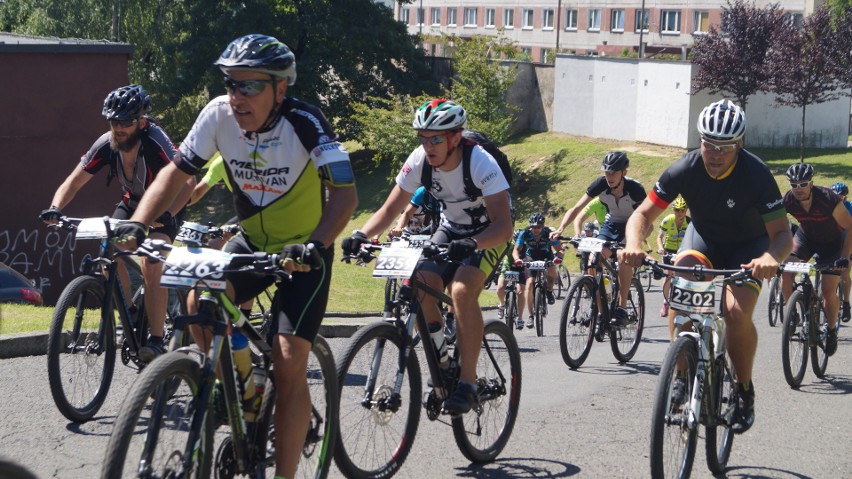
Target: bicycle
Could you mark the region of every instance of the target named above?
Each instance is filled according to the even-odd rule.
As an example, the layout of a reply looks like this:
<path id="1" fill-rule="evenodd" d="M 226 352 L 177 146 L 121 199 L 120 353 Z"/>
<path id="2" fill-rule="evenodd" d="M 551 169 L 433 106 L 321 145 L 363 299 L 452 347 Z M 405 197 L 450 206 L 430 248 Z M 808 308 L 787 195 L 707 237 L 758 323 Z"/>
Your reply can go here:
<path id="1" fill-rule="evenodd" d="M 735 372 L 726 351 L 725 336 L 725 312 L 724 289 L 730 285 L 741 285 L 750 274 L 750 270 L 714 270 L 702 266 L 686 267 L 661 264 L 647 258 L 644 262 L 657 274 L 671 276 L 670 299 L 671 308 L 678 312 L 674 320 L 679 332 L 667 351 L 661 368 L 653 405 L 650 440 L 650 465 L 652 478 L 672 477 L 685 478 L 691 474 L 696 448 L 699 425 L 705 428 L 705 448 L 708 467 L 715 475 L 724 472 L 732 449 L 734 434 L 731 428 L 739 399 Z M 695 274 L 694 280 L 668 274 L 664 271 Z M 722 290 L 722 298 L 717 312 L 717 287 Z M 725 276 L 723 280 L 704 279 L 710 276 Z"/>
<path id="2" fill-rule="evenodd" d="M 643 289 L 637 278 L 632 278 L 629 286 L 626 306 L 629 320 L 623 325 L 617 325 L 612 322 L 615 309 L 618 305 L 618 266 L 615 252 L 620 246 L 615 242 L 589 237 L 563 238 L 559 238 L 575 246 L 581 258 L 581 270 L 587 273 L 573 282 L 562 307 L 559 332 L 560 348 L 563 360 L 571 369 L 578 369 L 587 358 L 594 339 L 602 343 L 608 335 L 614 357 L 621 363 L 629 361 L 635 354 L 641 340 L 644 326 L 645 306 Z M 605 247 L 614 252 L 608 260 L 604 260 L 601 253 Z M 594 275 L 587 274 L 590 269 L 594 269 Z"/>
<path id="3" fill-rule="evenodd" d="M 518 285 L 520 277 L 520 271 L 507 270 L 502 273 L 505 279 L 504 319 L 505 323 L 513 334 L 516 327 L 516 321 L 520 319 L 518 305 Z"/>
<path id="4" fill-rule="evenodd" d="M 564 264 L 561 262 L 555 266 L 557 270 L 556 280 L 554 284 L 554 293 L 556 299 L 563 299 L 563 290 L 566 294 L 571 284 L 571 277 L 570 272 Z"/>
<path id="5" fill-rule="evenodd" d="M 546 276 L 547 268 L 556 264 L 561 264 L 561 259 L 557 258 L 553 260 L 523 261 L 524 267 L 528 270 L 533 281 L 533 289 L 532 294 L 533 302 L 533 309 L 532 314 L 537 336 L 540 337 L 544 336 L 544 319 L 547 315 L 548 309 L 547 293 L 548 289 Z"/>
<path id="6" fill-rule="evenodd" d="M 118 414 L 107 448 L 101 477 L 208 477 L 214 464 L 216 478 L 231 478 L 236 476 L 265 477 L 267 468 L 274 468 L 274 424 L 276 387 L 272 377 L 272 347 L 225 294 L 227 274 L 241 271 L 250 271 L 282 281 L 290 278 L 279 265 L 280 255 L 259 252 L 252 254 L 231 254 L 215 249 L 175 247 L 148 239 L 136 252 L 162 259 L 161 251 L 169 250 L 162 282 L 166 287 L 201 290 L 197 314 L 176 317 L 172 347 L 178 345 L 191 324 L 212 329 L 212 345 L 206 353 L 195 347 L 181 347 L 160 357 L 145 369 L 131 388 Z M 316 336 L 308 362 L 308 385 L 311 397 L 311 416 L 300 463 L 299 477 L 324 478 L 328 473 L 337 430 L 338 388 L 332 352 L 324 338 Z M 232 330 L 238 330 L 249 340 L 249 346 L 258 359 L 252 364 L 256 395 L 245 394 L 249 379 L 241 377 L 235 365 L 231 341 Z M 214 431 L 219 425 L 213 420 L 218 414 L 214 394 L 217 370 L 222 372 L 220 394 L 230 434 L 220 443 L 213 457 Z"/>
<path id="7" fill-rule="evenodd" d="M 774 327 L 775 325 L 783 322 L 783 317 L 784 313 L 783 309 L 784 305 L 783 297 L 781 289 L 781 282 L 779 276 L 774 276 L 770 281 L 768 295 L 768 320 L 770 327 Z"/>
<path id="8" fill-rule="evenodd" d="M 375 277 L 395 276 L 406 279 L 395 301 L 385 306 L 383 321 L 373 323 L 361 329 L 352 337 L 337 363 L 341 395 L 340 432 L 335 450 L 335 463 L 348 478 L 388 478 L 398 472 L 411 450 L 416 435 L 422 406 L 431 422 L 442 418 L 442 401 L 452 394 L 458 382 L 458 348 L 449 345 L 450 365 L 446 371 L 440 368 L 437 348 L 427 333 L 422 336 L 428 340 L 419 341 L 415 331 L 426 332 L 428 328 L 417 299 L 418 289 L 452 305 L 450 296 L 430 287 L 417 278 L 414 269 L 420 257 L 427 261 L 446 261 L 446 247 L 434 245 L 408 248 L 390 248 L 379 245 L 366 245 L 358 256 L 381 250 L 374 272 Z M 510 328 L 498 320 L 485 321 L 482 349 L 477 366 L 479 403 L 467 414 L 449 418 L 455 440 L 463 455 L 475 464 L 493 461 L 508 443 L 518 412 L 521 383 L 520 353 Z M 417 343 L 422 344 L 432 388 L 422 395 L 420 364 L 414 348 Z M 404 305 L 410 313 L 406 317 L 394 316 L 395 304 Z"/>
<path id="9" fill-rule="evenodd" d="M 138 358 L 138 352 L 146 344 L 148 337 L 148 319 L 145 307 L 141 270 L 138 264 L 130 259 L 131 252 L 116 251 L 111 242 L 114 236 L 112 228 L 121 222 L 108 217 L 88 218 L 61 217 L 56 227 L 75 233 L 76 240 L 94 239 L 100 241 L 98 257 L 85 257 L 82 264 L 82 275 L 69 282 L 59 296 L 50 324 L 46 354 L 48 375 L 51 394 L 60 413 L 72 422 L 79 423 L 89 421 L 99 411 L 107 396 L 114 371 L 117 341 L 120 348 L 120 357 L 123 365 L 131 365 L 141 371 L 147 364 Z M 167 311 L 165 341 L 171 336 L 174 317 L 186 311 L 185 296 L 172 294 Z M 130 301 L 125 294 L 124 287 L 118 277 L 118 261 L 122 261 L 132 279 Z M 117 309 L 120 327 L 116 328 L 115 314 Z"/>
<path id="10" fill-rule="evenodd" d="M 799 279 L 794 284 L 793 291 L 788 300 L 783 324 L 782 339 L 782 361 L 785 379 L 792 389 L 798 389 L 803 379 L 808 360 L 808 356 L 805 349 L 809 349 L 813 373 L 820 379 L 824 377 L 827 366 L 828 356 L 825 352 L 828 329 L 828 323 L 823 306 L 823 298 L 821 286 L 823 274 L 836 274 L 831 266 L 819 267 L 812 263 L 796 262 L 782 263 L 781 270 L 786 273 L 795 273 Z M 812 270 L 816 275 L 811 283 L 810 274 Z"/>

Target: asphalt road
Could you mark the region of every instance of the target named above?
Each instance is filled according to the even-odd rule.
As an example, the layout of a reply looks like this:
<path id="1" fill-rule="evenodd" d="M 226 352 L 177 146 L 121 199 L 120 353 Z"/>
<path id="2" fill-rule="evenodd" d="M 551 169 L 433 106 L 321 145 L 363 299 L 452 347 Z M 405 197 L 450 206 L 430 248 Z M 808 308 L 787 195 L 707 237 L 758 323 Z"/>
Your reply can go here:
<path id="1" fill-rule="evenodd" d="M 645 336 L 634 360 L 621 366 L 613 358 L 608 343 L 595 343 L 585 366 L 574 372 L 562 363 L 556 333 L 557 313 L 552 311 L 546 337 L 537 338 L 531 329 L 516 334 L 522 351 L 523 379 L 520 412 L 512 438 L 496 462 L 482 466 L 471 466 L 457 450 L 450 427 L 428 421 L 424 413 L 411 455 L 397 477 L 410 478 L 472 477 L 477 478 L 641 478 L 649 476 L 648 441 L 652 395 L 667 342 L 665 322 L 658 315 L 661 299 L 657 285 L 646 296 L 647 306 Z M 780 358 L 780 328 L 770 328 L 765 317 L 766 294 L 762 295 L 755 321 L 761 338 L 755 368 L 757 420 L 750 432 L 736 438 L 726 477 L 785 478 L 852 477 L 852 458 L 849 445 L 852 428 L 852 341 L 846 328 L 841 329 L 839 351 L 829 362 L 826 378 L 819 381 L 809 368 L 800 391 L 791 390 L 784 381 Z M 125 390 L 136 376 L 131 369 L 119 365 L 107 402 L 93 421 L 81 425 L 71 424 L 57 412 L 48 389 L 45 356 L 0 360 L 0 454 L 25 466 L 41 478 L 89 478 L 98 476 L 104 449 Z M 702 432 L 692 477 L 712 478 L 705 466 Z M 332 347 L 339 351 L 347 339 L 331 339 Z M 343 477 L 335 468 L 330 477 Z"/>

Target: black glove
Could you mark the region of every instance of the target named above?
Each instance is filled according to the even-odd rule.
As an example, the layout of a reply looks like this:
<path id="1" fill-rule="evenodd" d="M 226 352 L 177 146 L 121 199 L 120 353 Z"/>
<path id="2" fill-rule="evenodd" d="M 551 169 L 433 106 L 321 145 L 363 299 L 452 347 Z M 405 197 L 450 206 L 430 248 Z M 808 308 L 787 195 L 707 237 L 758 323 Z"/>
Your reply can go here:
<path id="1" fill-rule="evenodd" d="M 349 255 L 356 255 L 359 251 L 362 245 L 369 242 L 365 234 L 359 230 L 355 230 L 351 236 L 343 239 L 341 244 L 344 254 Z"/>
<path id="2" fill-rule="evenodd" d="M 843 269 L 848 267 L 849 265 L 849 259 L 844 257 L 842 257 L 835 260 L 833 266 L 837 269 Z"/>
<path id="3" fill-rule="evenodd" d="M 175 223 L 175 219 L 169 211 L 166 211 L 159 217 L 154 221 L 161 224 L 165 227 L 173 226 Z"/>
<path id="4" fill-rule="evenodd" d="M 135 239 L 138 247 L 145 240 L 147 233 L 147 227 L 142 223 L 134 221 L 124 223 L 120 224 L 114 229 L 114 235 L 119 243 L 126 241 L 129 239 Z"/>
<path id="5" fill-rule="evenodd" d="M 53 220 L 58 221 L 62 217 L 62 213 L 60 209 L 54 205 L 49 208 L 44 210 L 40 213 L 39 218 L 43 221 L 51 221 Z"/>
<path id="6" fill-rule="evenodd" d="M 319 241 L 310 241 L 305 244 L 293 244 L 285 245 L 282 251 L 281 256 L 282 261 L 287 259 L 291 259 L 298 264 L 310 264 L 314 270 L 322 266 L 322 254 L 325 248 Z"/>
<path id="7" fill-rule="evenodd" d="M 471 238 L 465 238 L 463 239 L 455 240 L 451 241 L 447 251 L 449 259 L 455 261 L 461 261 L 473 255 L 477 248 L 477 243 Z"/>

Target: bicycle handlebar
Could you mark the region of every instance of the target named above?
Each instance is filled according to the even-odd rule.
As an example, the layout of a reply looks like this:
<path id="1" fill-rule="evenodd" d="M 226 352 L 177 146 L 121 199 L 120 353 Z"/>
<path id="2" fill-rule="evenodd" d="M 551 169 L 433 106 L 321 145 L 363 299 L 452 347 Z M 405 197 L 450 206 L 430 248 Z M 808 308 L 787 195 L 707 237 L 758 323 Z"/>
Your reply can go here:
<path id="1" fill-rule="evenodd" d="M 744 268 L 740 269 L 714 269 L 708 268 L 702 265 L 688 266 L 683 266 L 669 265 L 661 263 L 656 260 L 647 257 L 643 259 L 642 265 L 650 266 L 654 272 L 657 279 L 663 276 L 671 276 L 666 271 L 692 274 L 699 278 L 703 278 L 706 276 L 724 276 L 726 282 L 733 282 L 745 279 L 751 275 L 752 270 Z"/>

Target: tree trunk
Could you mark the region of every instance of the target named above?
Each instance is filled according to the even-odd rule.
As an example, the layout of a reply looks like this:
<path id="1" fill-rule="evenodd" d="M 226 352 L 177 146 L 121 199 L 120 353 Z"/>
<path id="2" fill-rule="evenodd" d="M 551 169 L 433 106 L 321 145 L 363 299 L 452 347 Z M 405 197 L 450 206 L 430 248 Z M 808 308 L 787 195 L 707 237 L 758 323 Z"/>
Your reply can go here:
<path id="1" fill-rule="evenodd" d="M 121 16 L 120 7 L 120 0 L 112 0 L 112 17 L 111 40 L 114 42 L 118 42 L 120 33 L 120 14 Z"/>
<path id="2" fill-rule="evenodd" d="M 806 108 L 806 104 L 804 104 L 802 110 L 801 132 L 800 133 L 800 162 L 804 162 L 804 144 L 805 130 Z"/>

